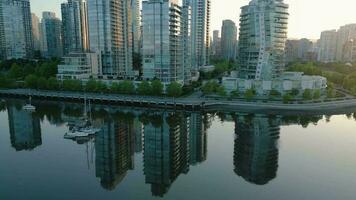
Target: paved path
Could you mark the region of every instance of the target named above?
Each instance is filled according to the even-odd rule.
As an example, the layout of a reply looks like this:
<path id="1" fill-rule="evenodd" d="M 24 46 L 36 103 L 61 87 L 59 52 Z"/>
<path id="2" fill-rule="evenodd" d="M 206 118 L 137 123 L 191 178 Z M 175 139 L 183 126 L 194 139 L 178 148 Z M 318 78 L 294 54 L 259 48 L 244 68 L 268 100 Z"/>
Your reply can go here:
<path id="1" fill-rule="evenodd" d="M 252 111 L 256 111 L 269 110 L 277 112 L 279 111 L 306 112 L 324 112 L 342 109 L 356 109 L 356 99 L 352 98 L 350 99 L 327 102 L 312 103 L 312 102 L 300 104 L 285 104 L 278 102 L 265 102 L 267 101 L 249 102 L 238 100 L 234 101 L 209 99 L 200 97 L 200 95 L 192 95 L 188 97 L 182 98 L 159 97 L 126 95 L 91 93 L 76 92 L 56 91 L 44 91 L 21 89 L 10 89 L 8 90 L 0 90 L 0 95 L 4 96 L 27 97 L 30 95 L 34 98 L 45 99 L 72 100 L 83 101 L 85 98 L 91 100 L 109 104 L 115 102 L 120 104 L 123 103 L 130 103 L 130 105 L 137 105 L 155 107 L 176 108 L 178 107 L 182 109 L 188 108 L 209 110 L 214 111 Z"/>

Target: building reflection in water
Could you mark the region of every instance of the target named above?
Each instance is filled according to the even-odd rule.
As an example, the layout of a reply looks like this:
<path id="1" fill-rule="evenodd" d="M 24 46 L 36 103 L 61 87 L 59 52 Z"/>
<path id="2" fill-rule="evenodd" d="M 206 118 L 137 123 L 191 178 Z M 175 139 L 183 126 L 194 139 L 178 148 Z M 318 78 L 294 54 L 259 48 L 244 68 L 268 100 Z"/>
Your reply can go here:
<path id="1" fill-rule="evenodd" d="M 202 124 L 202 115 L 195 113 L 187 116 L 182 113 L 166 113 L 162 115 L 151 116 L 154 120 L 144 125 L 144 171 L 146 183 L 151 184 L 151 191 L 153 196 L 164 196 L 168 191 L 170 187 L 180 174 L 186 174 L 189 170 L 189 165 L 204 161 L 206 158 L 206 132 Z"/>
<path id="2" fill-rule="evenodd" d="M 41 145 L 42 144 L 40 119 L 33 113 L 27 112 L 22 110 L 20 106 L 18 109 L 15 105 L 10 105 L 7 107 L 8 113 L 8 117 L 11 143 L 12 147 L 16 149 L 16 151 L 28 150 L 32 150 Z"/>
<path id="3" fill-rule="evenodd" d="M 146 112 L 147 110 L 134 110 L 126 109 L 127 113 L 121 113 L 121 109 L 112 109 L 105 106 L 93 110 L 93 125 L 101 130 L 95 137 L 83 142 L 93 142 L 95 154 L 96 177 L 100 179 L 102 187 L 108 190 L 113 190 L 123 181 L 128 171 L 134 169 L 134 154 L 143 152 L 143 159 L 145 182 L 151 186 L 152 196 L 164 196 L 177 178 L 182 174 L 188 173 L 190 167 L 203 162 L 207 159 L 207 131 L 211 124 L 214 115 L 184 112 Z M 276 178 L 278 166 L 278 143 L 281 124 L 300 124 L 306 127 L 310 123 L 317 123 L 323 116 L 319 116 L 299 117 L 301 116 L 278 117 L 259 115 L 233 114 L 231 119 L 235 120 L 234 170 L 237 175 L 242 177 L 247 181 L 254 184 L 263 185 Z M 21 110 L 21 105 L 17 108 L 14 104 L 7 102 L 8 116 L 12 146 L 18 151 L 34 149 L 42 144 L 40 120 L 46 118 L 52 123 L 61 125 L 65 122 L 77 121 L 82 115 L 81 104 L 62 104 L 48 105 L 51 109 L 44 109 L 43 105 L 33 114 Z M 221 115 L 221 117 L 230 119 L 230 115 Z"/>
<path id="4" fill-rule="evenodd" d="M 96 176 L 100 178 L 102 187 L 108 190 L 113 190 L 123 179 L 126 175 L 127 171 L 134 169 L 134 145 L 133 147 L 134 138 L 133 120 L 113 119 L 109 118 L 103 120 L 102 130 L 97 134 L 95 138 L 96 172 Z"/>
<path id="5" fill-rule="evenodd" d="M 240 115 L 235 117 L 235 130 L 236 136 L 235 136 L 234 159 L 235 173 L 239 176 L 243 177 L 248 182 L 259 185 L 264 185 L 275 178 L 277 177 L 278 163 L 278 157 L 279 153 L 278 148 L 278 143 L 280 131 L 280 119 L 278 118 L 265 115 Z"/>

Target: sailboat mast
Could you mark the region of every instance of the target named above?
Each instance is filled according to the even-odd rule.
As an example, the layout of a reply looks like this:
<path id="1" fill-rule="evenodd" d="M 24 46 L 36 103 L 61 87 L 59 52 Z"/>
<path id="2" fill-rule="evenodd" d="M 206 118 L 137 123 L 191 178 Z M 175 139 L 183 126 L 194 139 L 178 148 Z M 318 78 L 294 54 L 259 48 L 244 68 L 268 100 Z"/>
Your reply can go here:
<path id="1" fill-rule="evenodd" d="M 86 94 L 84 94 L 84 117 L 87 118 L 87 111 L 86 98 Z"/>

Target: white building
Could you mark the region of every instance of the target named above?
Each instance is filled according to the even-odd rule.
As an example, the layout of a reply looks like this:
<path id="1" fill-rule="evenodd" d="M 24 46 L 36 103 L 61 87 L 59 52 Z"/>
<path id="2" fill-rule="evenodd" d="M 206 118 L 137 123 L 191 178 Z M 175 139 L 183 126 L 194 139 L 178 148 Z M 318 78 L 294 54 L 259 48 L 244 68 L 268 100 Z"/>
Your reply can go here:
<path id="1" fill-rule="evenodd" d="M 60 65 L 58 65 L 58 70 L 57 79 L 61 80 L 70 79 L 76 79 L 81 80 L 88 79 L 94 76 L 97 76 L 102 73 L 100 72 L 101 68 L 101 59 L 99 54 L 95 53 L 71 53 L 66 56 L 62 58 L 62 61 Z"/>
<path id="2" fill-rule="evenodd" d="M 143 41 L 142 53 L 143 57 L 143 79 L 150 80 L 157 78 L 165 84 L 168 84 L 172 82 L 177 82 L 184 83 L 185 66 L 183 48 L 184 35 L 181 28 L 184 24 L 184 19 L 182 12 L 182 7 L 179 5 L 177 0 L 149 0 L 147 1 L 143 1 L 142 20 L 143 24 L 143 33 L 142 37 Z"/>
<path id="3" fill-rule="evenodd" d="M 232 92 L 237 91 L 242 94 L 251 89 L 255 90 L 258 96 L 268 96 L 271 91 L 278 91 L 281 95 L 286 94 L 294 90 L 298 90 L 300 94 L 307 89 L 313 90 L 317 90 L 324 91 L 327 87 L 327 82 L 326 78 L 319 76 L 304 76 L 302 72 L 284 72 L 280 77 L 275 79 L 269 80 L 265 80 L 241 79 L 236 76 L 224 77 L 222 82 L 225 89 L 228 94 Z"/>

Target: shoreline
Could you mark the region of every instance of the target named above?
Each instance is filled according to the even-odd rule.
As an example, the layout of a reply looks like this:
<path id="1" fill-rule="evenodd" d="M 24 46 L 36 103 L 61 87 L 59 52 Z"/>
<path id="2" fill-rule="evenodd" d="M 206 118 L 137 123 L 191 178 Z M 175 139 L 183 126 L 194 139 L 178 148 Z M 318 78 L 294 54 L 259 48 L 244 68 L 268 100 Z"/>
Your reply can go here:
<path id="1" fill-rule="evenodd" d="M 236 112 L 264 112 L 278 114 L 284 113 L 307 114 L 325 114 L 337 112 L 341 110 L 348 111 L 354 110 L 356 113 L 356 99 L 341 100 L 315 103 L 293 104 L 287 104 L 275 102 L 255 102 L 239 101 L 217 100 L 201 98 L 197 97 L 193 98 L 187 97 L 177 98 L 142 96 L 108 94 L 90 93 L 77 92 L 55 91 L 34 90 L 22 89 L 2 89 L 0 92 L 0 97 L 27 98 L 30 96 L 34 99 L 43 100 L 66 101 L 73 101 L 78 102 L 83 101 L 86 99 L 94 103 L 110 105 L 116 105 L 140 107 L 153 108 L 198 111 Z"/>

